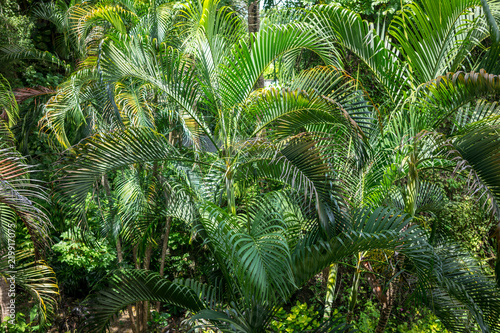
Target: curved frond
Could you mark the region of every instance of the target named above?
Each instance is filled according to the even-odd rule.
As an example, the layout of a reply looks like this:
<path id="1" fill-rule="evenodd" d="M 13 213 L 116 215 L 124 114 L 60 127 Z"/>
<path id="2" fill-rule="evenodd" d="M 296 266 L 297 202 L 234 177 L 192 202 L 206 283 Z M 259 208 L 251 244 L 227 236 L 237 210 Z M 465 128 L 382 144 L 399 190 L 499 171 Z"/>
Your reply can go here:
<path id="1" fill-rule="evenodd" d="M 31 60 L 37 60 L 44 61 L 55 64 L 67 70 L 69 69 L 65 61 L 61 59 L 55 55 L 47 51 L 42 51 L 34 49 L 27 49 L 19 46 L 11 45 L 0 47 L 0 59 L 6 61 Z"/>
<path id="2" fill-rule="evenodd" d="M 456 149 L 457 170 L 462 171 L 467 170 L 471 170 L 475 189 L 482 192 L 487 195 L 490 206 L 496 214 L 499 214 L 500 190 L 500 125 L 483 126 L 473 130 L 456 140 L 452 144 L 452 149 Z"/>
<path id="3" fill-rule="evenodd" d="M 11 127 L 15 124 L 19 117 L 19 108 L 14 94 L 11 89 L 9 82 L 0 74 L 0 111 L 5 113 L 5 117 L 3 114 L 4 119 L 8 120 L 9 127 Z"/>
<path id="4" fill-rule="evenodd" d="M 471 115 L 466 115 L 466 119 L 460 119 L 463 115 L 463 108 L 468 108 L 470 104 L 483 99 L 488 99 L 496 94 L 500 91 L 500 76 L 489 74 L 482 70 L 479 72 L 473 72 L 467 73 L 463 72 L 449 73 L 445 76 L 441 76 L 420 87 L 414 95 L 418 100 L 418 107 L 426 111 L 421 113 L 425 123 L 428 127 L 435 128 L 451 116 L 456 114 L 458 119 L 457 124 L 459 129 L 475 121 L 490 121 L 497 122 L 500 114 L 497 108 L 488 103 L 486 109 L 482 107 L 477 107 Z"/>
<path id="5" fill-rule="evenodd" d="M 53 270 L 43 261 L 36 258 L 33 252 L 28 250 L 15 251 L 14 257 L 9 256 L 6 251 L 0 259 L 0 278 L 10 279 L 12 276 L 15 280 L 15 284 L 29 293 L 37 303 L 39 307 L 39 319 L 41 326 L 45 325 L 48 319 L 55 315 L 59 291 L 55 274 Z M 15 271 L 8 267 L 15 261 Z"/>
<path id="6" fill-rule="evenodd" d="M 385 26 L 371 24 L 361 18 L 359 14 L 336 5 L 320 5 L 312 8 L 309 18 L 328 39 L 342 46 L 355 54 L 370 67 L 378 81 L 382 84 L 388 95 L 394 102 L 398 101 L 405 89 L 409 86 L 407 67 L 398 59 L 399 51 L 392 46 L 386 32 Z"/>
<path id="7" fill-rule="evenodd" d="M 488 27 L 478 0 L 462 0 L 444 1 L 424 0 L 420 4 L 416 2 L 405 5 L 400 13 L 394 17 L 389 30 L 399 44 L 405 56 L 417 85 L 431 80 L 450 71 L 456 71 L 464 59 L 468 56 L 470 51 L 489 35 Z"/>
<path id="8" fill-rule="evenodd" d="M 90 311 L 90 315 L 86 319 L 84 327 L 84 331 L 91 332 L 101 332 L 110 325 L 114 316 L 116 315 L 128 305 L 133 304 L 139 301 L 156 301 L 178 306 L 191 311 L 197 312 L 213 305 L 218 296 L 215 289 L 191 280 L 178 280 L 171 282 L 159 276 L 159 274 L 144 270 L 125 270 L 114 272 L 109 281 L 111 287 L 90 296 L 86 301 Z"/>
<path id="9" fill-rule="evenodd" d="M 320 38 L 313 28 L 307 25 L 291 23 L 286 25 L 276 26 L 269 26 L 257 33 L 250 48 L 242 43 L 234 48 L 233 53 L 233 57 L 229 59 L 222 74 L 221 89 L 221 95 L 223 99 L 224 107 L 230 109 L 242 103 L 251 93 L 258 79 L 273 60 L 281 56 L 295 52 L 299 52 L 302 49 L 308 49 L 318 54 L 326 65 L 333 65 L 340 69 L 341 65 L 336 56 L 336 49 L 332 50 L 326 42 Z"/>
<path id="10" fill-rule="evenodd" d="M 151 162 L 175 159 L 182 159 L 164 136 L 148 128 L 131 128 L 124 130 L 118 130 L 108 133 L 97 134 L 84 140 L 72 149 L 73 154 L 69 156 L 71 162 L 61 170 L 60 189 L 66 196 L 66 200 L 75 205 L 74 210 L 75 215 L 82 213 L 85 204 L 85 200 L 93 185 L 101 176 L 107 172 L 131 165 L 136 163 Z"/>

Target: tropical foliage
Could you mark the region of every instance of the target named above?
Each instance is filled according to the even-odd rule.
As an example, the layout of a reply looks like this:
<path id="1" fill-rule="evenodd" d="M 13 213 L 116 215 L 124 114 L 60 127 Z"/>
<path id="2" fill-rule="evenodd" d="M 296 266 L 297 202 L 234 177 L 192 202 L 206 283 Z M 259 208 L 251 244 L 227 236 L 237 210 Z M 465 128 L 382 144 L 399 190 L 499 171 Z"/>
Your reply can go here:
<path id="1" fill-rule="evenodd" d="M 37 315 L 29 319 L 45 330 L 101 332 L 111 328 L 127 312 L 133 333 L 154 331 L 166 322 L 180 330 L 243 332 L 293 331 L 342 332 L 357 329 L 378 332 L 407 331 L 500 332 L 500 109 L 499 105 L 500 2 L 493 0 L 356 1 L 352 2 L 266 4 L 257 30 L 258 2 L 248 4 L 248 17 L 241 13 L 241 3 L 214 0 L 166 1 L 58 1 L 34 4 L 30 14 L 51 27 L 51 47 L 23 42 L 0 45 L 0 57 L 13 68 L 30 67 L 36 78 L 0 79 L 0 174 L 4 194 L 0 194 L 0 272 L 4 284 L 15 275 L 18 290 L 37 302 Z M 72 313 L 56 310 L 60 286 L 62 296 L 82 298 Z M 402 316 L 403 306 L 427 317 Z M 15 273 L 8 269 L 9 259 L 16 255 Z M 300 302 L 299 297 L 308 291 L 315 296 Z M 51 84 L 29 87 L 34 81 Z M 2 308 L 10 301 L 2 294 Z M 183 315 L 183 324 L 174 322 Z"/>

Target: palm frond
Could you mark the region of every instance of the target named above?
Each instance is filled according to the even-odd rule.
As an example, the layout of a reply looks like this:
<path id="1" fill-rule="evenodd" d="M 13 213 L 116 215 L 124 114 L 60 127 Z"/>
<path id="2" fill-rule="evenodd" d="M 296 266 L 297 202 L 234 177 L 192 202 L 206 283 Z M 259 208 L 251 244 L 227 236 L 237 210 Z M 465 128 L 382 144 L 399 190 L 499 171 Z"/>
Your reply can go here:
<path id="1" fill-rule="evenodd" d="M 451 145 L 452 153 L 454 148 L 455 156 L 457 163 L 456 171 L 471 171 L 471 175 L 475 191 L 479 191 L 487 195 L 487 200 L 493 212 L 499 214 L 499 208 L 498 203 L 500 199 L 500 126 L 496 125 L 490 126 L 486 125 L 473 130 L 454 141 Z"/>
<path id="2" fill-rule="evenodd" d="M 45 212 L 35 200 L 49 200 L 43 187 L 35 181 L 29 179 L 29 173 L 32 172 L 32 167 L 26 165 L 21 155 L 12 148 L 4 148 L 0 150 L 0 199 L 2 214 L 0 221 L 1 222 L 0 241 L 3 245 L 7 243 L 6 235 L 10 225 L 15 224 L 15 216 L 19 217 L 27 229 L 30 236 L 37 250 L 42 249 L 48 244 L 48 230 L 51 224 Z"/>
<path id="3" fill-rule="evenodd" d="M 500 315 L 500 291 L 492 277 L 487 275 L 480 266 L 475 258 L 463 250 L 450 239 L 440 239 L 435 247 L 439 260 L 439 265 L 433 271 L 434 275 L 427 287 L 417 290 L 417 293 L 422 292 L 426 294 L 418 296 L 440 319 L 448 330 L 455 332 L 466 332 L 476 325 L 484 332 L 500 332 L 500 325 L 498 319 Z"/>
<path id="4" fill-rule="evenodd" d="M 91 134 L 96 128 L 98 123 L 105 118 L 107 114 L 113 113 L 113 107 L 105 87 L 101 83 L 97 72 L 93 70 L 81 70 L 76 72 L 58 87 L 56 94 L 49 99 L 44 108 L 45 113 L 39 124 L 42 130 L 48 130 L 64 148 L 68 148 L 75 139 L 80 139 L 75 135 L 72 137 L 68 137 L 68 124 L 72 124 L 78 129 L 88 127 Z"/>
<path id="5" fill-rule="evenodd" d="M 402 95 L 405 89 L 409 85 L 407 68 L 398 58 L 399 52 L 396 48 L 392 46 L 384 25 L 381 24 L 377 25 L 371 24 L 361 18 L 359 14 L 336 5 L 320 5 L 312 8 L 309 18 L 328 39 L 334 43 L 339 44 L 355 54 L 370 67 L 378 81 L 382 84 L 388 95 L 392 101 L 397 102 Z"/>
<path id="6" fill-rule="evenodd" d="M 89 311 L 89 316 L 85 319 L 84 331 L 91 332 L 100 332 L 110 325 L 114 316 L 128 305 L 141 301 L 156 301 L 174 305 L 196 312 L 200 311 L 216 303 L 217 298 L 219 297 L 215 289 L 204 284 L 190 280 L 178 280 L 171 282 L 150 271 L 140 270 L 124 270 L 114 272 L 109 281 L 110 287 L 107 289 L 91 295 L 86 301 Z"/>
<path id="7" fill-rule="evenodd" d="M 443 1 L 423 0 L 420 5 L 416 2 L 405 5 L 400 13 L 393 20 L 389 29 L 390 33 L 398 42 L 410 67 L 413 78 L 417 85 L 431 80 L 450 71 L 456 71 L 472 49 L 479 44 L 481 40 L 489 35 L 488 28 L 478 1 L 472 0 L 463 0 Z M 435 10 L 437 5 L 439 9 Z"/>
<path id="8" fill-rule="evenodd" d="M 5 251 L 0 259 L 0 278 L 13 278 L 16 285 L 28 292 L 38 305 L 39 322 L 43 326 L 46 324 L 48 319 L 55 315 L 59 293 L 56 277 L 54 271 L 42 260 L 36 258 L 32 250 L 17 250 L 12 257 Z M 10 268 L 11 262 L 15 262 L 15 271 Z"/>
<path id="9" fill-rule="evenodd" d="M 459 129 L 476 121 L 491 121 L 496 122 L 498 118 L 498 111 L 494 104 L 482 102 L 486 107 L 476 107 L 473 111 L 472 115 L 467 115 L 465 119 L 462 110 L 468 108 L 472 104 L 495 95 L 500 89 L 500 78 L 496 75 L 489 74 L 483 71 L 467 73 L 463 72 L 449 73 L 445 76 L 441 76 L 420 87 L 414 95 L 418 102 L 418 107 L 426 112 L 420 112 L 428 128 L 435 128 L 455 114 L 458 119 L 456 125 L 460 125 Z"/>
<path id="10" fill-rule="evenodd" d="M 123 36 L 119 41 L 111 41 L 103 46 L 103 52 L 102 69 L 105 79 L 113 83 L 125 80 L 129 78 L 134 78 L 149 84 L 170 100 L 175 107 L 178 118 L 182 125 L 186 136 L 195 143 L 199 142 L 201 134 L 205 135 L 217 146 L 209 128 L 202 116 L 196 109 L 197 89 L 197 81 L 190 61 L 182 57 L 179 52 L 163 45 L 158 47 L 148 38 L 144 37 L 131 39 Z"/>
<path id="11" fill-rule="evenodd" d="M 118 130 L 108 133 L 100 133 L 86 139 L 72 148 L 71 162 L 61 170 L 60 189 L 66 195 L 66 199 L 74 205 L 75 217 L 82 213 L 85 206 L 85 200 L 93 185 L 101 176 L 107 172 L 138 163 L 178 159 L 182 159 L 164 136 L 148 128 L 132 128 L 123 130 Z"/>
<path id="12" fill-rule="evenodd" d="M 353 212 L 351 221 L 345 221 L 345 226 L 341 235 L 333 237 L 328 241 L 320 241 L 315 244 L 306 246 L 298 246 L 292 255 L 293 269 L 297 285 L 301 285 L 306 281 L 333 262 L 337 262 L 348 256 L 356 254 L 362 251 L 367 251 L 377 249 L 391 249 L 403 253 L 419 268 L 419 272 L 425 277 L 432 251 L 426 240 L 424 233 L 417 227 L 413 226 L 409 227 L 410 218 L 390 209 L 384 208 L 378 208 L 373 211 L 369 208 L 364 208 Z"/>
<path id="13" fill-rule="evenodd" d="M 307 25 L 289 24 L 278 26 L 269 26 L 257 33 L 250 49 L 245 44 L 237 45 L 233 51 L 233 57 L 229 59 L 224 71 L 221 83 L 221 95 L 224 102 L 224 107 L 229 109 L 242 103 L 250 94 L 258 79 L 273 60 L 281 56 L 295 52 L 299 52 L 302 49 L 308 49 L 318 54 L 326 65 L 332 65 L 340 69 L 341 66 L 336 55 L 331 53 L 331 49 L 327 43 L 320 38 L 313 28 Z"/>
<path id="14" fill-rule="evenodd" d="M 0 47 L 0 59 L 4 61 L 34 60 L 38 60 L 43 61 L 57 65 L 67 70 L 69 69 L 65 61 L 61 59 L 55 55 L 47 51 L 42 51 L 34 49 L 27 49 L 20 46 L 12 45 L 8 45 L 6 46 Z"/>
<path id="15" fill-rule="evenodd" d="M 40 96 L 51 95 L 57 93 L 52 88 L 39 86 L 35 88 L 23 87 L 25 88 L 18 88 L 14 90 L 14 94 L 17 102 L 21 103 L 30 98 L 32 98 Z"/>
<path id="16" fill-rule="evenodd" d="M 4 119 L 8 121 L 9 127 L 11 127 L 15 124 L 19 117 L 19 108 L 14 94 L 11 89 L 9 82 L 0 74 L 0 110 L 5 113 L 5 117 L 3 114 Z"/>

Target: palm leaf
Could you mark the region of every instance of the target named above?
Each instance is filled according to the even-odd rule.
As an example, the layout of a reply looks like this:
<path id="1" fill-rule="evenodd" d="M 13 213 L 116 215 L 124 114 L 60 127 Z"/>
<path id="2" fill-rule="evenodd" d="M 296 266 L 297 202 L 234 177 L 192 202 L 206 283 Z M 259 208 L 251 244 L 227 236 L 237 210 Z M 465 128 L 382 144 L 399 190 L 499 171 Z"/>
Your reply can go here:
<path id="1" fill-rule="evenodd" d="M 408 85 L 408 75 L 406 66 L 398 59 L 399 52 L 396 48 L 392 46 L 386 32 L 384 25 L 373 25 L 361 19 L 360 15 L 348 9 L 343 8 L 336 5 L 320 5 L 312 8 L 309 18 L 328 39 L 334 43 L 337 43 L 346 49 L 352 52 L 368 65 L 377 79 L 382 85 L 393 102 L 397 102 Z"/>
<path id="2" fill-rule="evenodd" d="M 229 109 L 242 103 L 250 94 L 258 79 L 273 60 L 281 56 L 295 52 L 300 51 L 300 49 L 308 49 L 318 54 L 326 65 L 333 65 L 337 67 L 341 67 L 334 55 L 331 54 L 331 50 L 326 42 L 319 38 L 311 26 L 290 23 L 285 25 L 277 26 L 269 26 L 257 33 L 250 49 L 243 45 L 237 45 L 233 51 L 233 57 L 229 59 L 224 71 L 221 83 L 221 95 L 224 103 L 224 107 Z"/>
<path id="3" fill-rule="evenodd" d="M 156 301 L 174 305 L 187 309 L 194 312 L 197 312 L 215 304 L 218 297 L 215 289 L 195 281 L 189 280 L 178 280 L 171 282 L 150 271 L 140 270 L 124 270 L 114 272 L 109 281 L 110 287 L 107 289 L 91 295 L 86 301 L 89 311 L 89 317 L 87 317 L 84 326 L 84 331 L 91 332 L 100 332 L 110 325 L 114 316 L 128 305 L 141 301 Z"/>
<path id="4" fill-rule="evenodd" d="M 498 203 L 500 199 L 500 131 L 499 124 L 491 126 L 483 126 L 473 130 L 453 142 L 452 146 L 455 150 L 457 163 L 457 170 L 461 171 L 469 169 L 472 173 L 473 180 L 475 184 L 476 191 L 481 191 L 487 194 L 491 209 L 498 214 Z"/>
<path id="5" fill-rule="evenodd" d="M 176 153 L 175 149 L 170 144 L 167 138 L 148 128 L 131 128 L 124 130 L 118 130 L 108 133 L 97 134 L 84 140 L 78 145 L 73 147 L 73 154 L 69 157 L 72 161 L 61 170 L 60 189 L 66 195 L 66 199 L 74 205 L 75 216 L 79 217 L 85 206 L 85 200 L 93 185 L 102 175 L 108 172 L 137 163 L 181 159 Z"/>
<path id="6" fill-rule="evenodd" d="M 9 127 L 13 126 L 19 118 L 19 108 L 15 96 L 12 91 L 9 82 L 0 74 L 0 110 L 5 113 L 6 117 L 5 117 L 9 124 Z"/>
<path id="7" fill-rule="evenodd" d="M 412 72 L 417 85 L 434 79 L 438 76 L 450 71 L 456 71 L 472 49 L 476 46 L 489 34 L 479 1 L 473 0 L 436 1 L 424 0 L 421 5 L 415 2 L 404 6 L 402 10 L 393 20 L 389 29 L 391 34 L 399 43 Z"/>
<path id="8" fill-rule="evenodd" d="M 53 270 L 42 260 L 36 259 L 33 251 L 29 250 L 20 250 L 15 252 L 14 258 L 15 264 L 15 272 L 10 267 L 12 257 L 5 253 L 0 259 L 0 278 L 14 278 L 16 285 L 28 292 L 38 305 L 39 321 L 41 325 L 47 324 L 47 320 L 55 314 L 59 292 L 55 274 Z"/>

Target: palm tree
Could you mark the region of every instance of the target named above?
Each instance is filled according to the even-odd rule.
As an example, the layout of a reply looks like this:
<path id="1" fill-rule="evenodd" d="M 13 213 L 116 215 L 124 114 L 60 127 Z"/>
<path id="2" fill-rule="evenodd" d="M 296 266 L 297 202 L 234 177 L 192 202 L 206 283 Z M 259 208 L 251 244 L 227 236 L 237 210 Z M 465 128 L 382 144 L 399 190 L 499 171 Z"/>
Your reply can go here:
<path id="1" fill-rule="evenodd" d="M 249 205 L 246 212 L 235 216 L 211 203 L 203 203 L 200 209 L 202 215 L 198 230 L 211 250 L 217 263 L 214 267 L 214 278 L 211 283 L 205 284 L 190 280 L 168 281 L 149 271 L 119 271 L 112 277 L 110 288 L 94 295 L 88 301 L 91 315 L 87 320 L 88 331 L 101 331 L 109 324 L 113 315 L 125 306 L 138 300 L 155 300 L 183 307 L 193 312 L 192 321 L 203 320 L 207 325 L 214 324 L 218 329 L 239 332 L 264 332 L 275 312 L 301 286 L 330 262 L 339 260 L 363 250 L 398 247 L 425 274 L 426 257 L 433 252 L 423 254 L 421 246 L 412 241 L 423 240 L 425 236 L 420 229 L 406 228 L 409 221 L 405 216 L 386 209 L 365 209 L 354 212 L 352 220 L 346 222 L 344 233 L 327 241 L 317 241 L 321 237 L 316 214 L 303 210 L 304 199 L 299 195 L 285 192 L 271 192 Z M 335 329 L 331 327 L 322 327 L 328 331 L 342 331 L 346 329 L 345 325 L 340 325 Z"/>
<path id="2" fill-rule="evenodd" d="M 51 226 L 50 222 L 42 207 L 35 201 L 39 200 L 48 201 L 44 187 L 35 180 L 30 179 L 29 175 L 33 172 L 32 166 L 27 165 L 22 157 L 15 149 L 14 138 L 6 121 L 2 119 L 0 123 L 0 178 L 1 182 L 0 201 L 0 301 L 2 321 L 6 316 L 11 316 L 10 306 L 15 298 L 16 287 L 22 288 L 32 296 L 38 303 L 38 317 L 40 324 L 45 325 L 48 317 L 54 314 L 58 292 L 58 288 L 54 272 L 42 259 L 41 255 L 48 245 L 48 230 Z M 15 124 L 18 113 L 18 106 L 9 84 L 4 78 L 0 76 L 0 108 L 8 117 L 10 123 Z M 26 228 L 33 247 L 23 250 L 16 248 L 15 239 L 20 228 Z"/>
<path id="3" fill-rule="evenodd" d="M 167 110 L 172 120 L 178 123 L 192 150 L 180 144 L 175 146 L 164 136 L 175 129 L 169 126 L 162 132 L 147 120 L 135 126 L 96 134 L 73 147 L 68 166 L 62 170 L 61 188 L 75 208 L 75 218 L 81 219 L 87 195 L 103 174 L 142 163 L 160 163 L 171 162 L 191 168 L 201 181 L 202 199 L 197 204 L 200 219 L 214 209 L 225 213 L 223 220 L 237 221 L 248 205 L 237 197 L 250 185 L 267 179 L 304 195 L 315 208 L 318 232 L 311 240 L 327 245 L 361 226 L 351 221 L 352 207 L 385 205 L 389 199 L 412 217 L 422 208 L 428 186 L 420 182 L 419 170 L 440 166 L 451 168 L 456 165 L 444 148 L 456 147 L 464 161 L 461 165 L 474 165 L 491 172 L 498 147 L 491 129 L 480 132 L 482 136 L 442 136 L 434 132 L 450 115 L 460 113 L 465 122 L 488 119 L 497 110 L 491 103 L 477 111 L 465 108 L 487 89 L 495 89 L 496 81 L 471 80 L 462 76 L 436 77 L 460 66 L 473 46 L 488 35 L 486 22 L 476 2 L 466 1 L 443 5 L 442 16 L 432 15 L 430 1 L 424 1 L 423 9 L 413 4 L 396 17 L 389 30 L 390 35 L 399 40 L 399 46 L 390 45 L 385 29 L 373 30 L 355 14 L 335 6 L 316 6 L 304 24 L 270 24 L 256 34 L 250 47 L 238 41 L 244 34 L 240 20 L 235 14 L 211 1 L 187 4 L 181 24 L 187 41 L 179 51 L 144 35 L 111 34 L 103 41 L 99 69 L 105 83 L 123 90 L 122 110 L 133 116 L 147 104 L 131 102 L 140 90 L 151 92 L 149 102 Z M 376 121 L 358 83 L 341 70 L 340 56 L 332 45 L 339 45 L 354 52 L 370 66 L 385 89 L 390 102 L 383 106 L 390 114 L 389 119 Z M 494 287 L 486 279 L 479 277 L 481 284 L 469 284 L 454 296 L 454 307 L 440 313 L 450 315 L 462 305 L 484 327 L 495 328 L 497 300 Z M 294 77 L 280 88 L 253 91 L 255 84 L 266 67 L 275 59 L 283 58 L 284 68 L 288 68 L 302 47 L 316 52 L 328 66 L 314 69 Z M 456 274 L 438 269 L 427 273 L 429 283 L 421 289 L 428 292 L 439 290 L 444 300 L 456 291 L 447 287 Z M 168 286 L 172 284 L 155 277 L 143 292 L 118 303 L 112 313 L 137 300 L 161 300 L 149 294 L 155 284 Z M 467 161 L 464 157 L 469 144 L 491 139 L 488 158 Z M 245 330 L 262 330 L 265 326 L 265 318 L 235 322 L 233 317 L 211 317 L 214 321 L 221 318 Z M 332 252 L 328 260 L 322 261 L 319 254 L 313 269 L 325 267 L 344 256 Z M 476 178 L 489 189 L 495 186 L 496 177 L 482 174 Z M 460 313 L 447 322 L 450 327 L 460 329 L 463 325 L 463 317 Z M 492 298 L 484 302 L 477 288 L 491 291 Z M 284 302 L 293 288 L 282 288 L 279 302 Z M 491 311 L 485 317 L 474 308 L 491 305 Z M 355 173 L 367 173 L 374 184 L 368 184 Z M 237 270 L 218 258 L 220 269 Z M 407 185 L 396 194 L 395 184 L 403 180 Z M 382 317 L 379 326 L 383 331 L 390 309 Z M 412 253 L 405 253 L 405 266 L 411 265 Z M 251 287 L 260 280 L 256 277 L 246 279 Z M 274 275 L 285 276 L 286 268 L 281 267 Z M 203 239 L 210 241 L 210 232 L 203 229 Z M 378 244 L 374 248 L 396 246 L 389 241 L 386 245 Z M 467 282 L 463 273 L 454 283 Z M 251 234 L 253 219 L 249 219 L 247 233 Z M 241 299 L 248 303 L 248 293 L 232 300 Z M 474 23 L 473 28 L 464 28 L 465 21 Z M 343 180 L 347 190 L 341 191 L 339 179 Z M 372 249 L 361 245 L 356 253 Z M 318 25 L 323 36 L 318 36 L 314 29 Z M 398 55 L 398 46 L 404 55 L 402 61 Z M 174 285 L 165 295 L 181 287 Z M 269 295 L 263 294 L 261 300 L 266 303 Z M 297 287 L 302 278 L 293 277 Z M 415 49 L 425 56 L 424 60 L 415 53 Z M 456 89 L 463 83 L 467 91 Z M 222 250 L 214 246 L 214 256 Z M 239 280 L 240 289 L 247 285 Z M 113 296 L 117 289 L 104 295 Z M 462 297 L 469 292 L 475 297 Z M 405 41 L 405 33 L 413 36 Z M 422 269 L 414 269 L 422 277 Z"/>
<path id="4" fill-rule="evenodd" d="M 373 174 L 365 185 L 370 192 L 359 190 L 357 194 L 366 193 L 361 197 L 379 204 L 387 200 L 394 201 L 394 190 L 402 180 L 406 184 L 405 188 L 398 189 L 401 209 L 414 216 L 431 188 L 421 181 L 419 175 L 423 170 L 431 168 L 444 168 L 450 170 L 470 170 L 475 183 L 484 190 L 491 205 L 495 210 L 497 199 L 491 194 L 498 185 L 491 176 L 478 177 L 476 172 L 484 173 L 484 165 L 494 165 L 498 149 L 494 144 L 485 146 L 486 150 L 479 163 L 477 155 L 467 155 L 474 160 L 469 161 L 458 152 L 470 149 L 476 149 L 485 142 L 467 140 L 469 131 L 479 126 L 478 132 L 485 136 L 476 136 L 476 140 L 497 140 L 494 127 L 498 113 L 495 103 L 488 102 L 486 96 L 494 94 L 497 88 L 496 77 L 483 72 L 467 74 L 459 72 L 443 76 L 448 72 L 457 70 L 471 63 L 471 68 L 496 70 L 490 59 L 495 59 L 499 53 L 494 46 L 489 50 L 481 62 L 474 63 L 469 53 L 489 35 L 488 27 L 492 26 L 490 16 L 483 15 L 484 4 L 477 1 L 442 1 L 438 3 L 440 10 L 436 12 L 434 0 L 406 5 L 395 17 L 387 30 L 384 25 L 374 25 L 362 20 L 359 15 L 337 6 L 318 6 L 312 9 L 309 19 L 317 23 L 321 30 L 332 42 L 353 53 L 368 65 L 386 93 L 387 103 L 380 106 L 381 113 L 389 115 L 383 126 L 384 130 L 371 144 L 376 154 L 371 166 Z M 377 331 L 383 332 L 391 307 L 381 317 Z M 452 133 L 445 124 L 450 120 L 456 124 Z M 495 13 L 498 9 L 498 4 L 494 2 L 490 7 Z M 463 140 L 472 146 L 465 148 Z M 496 169 L 487 169 L 494 174 Z M 477 165 L 477 172 L 471 164 Z M 391 39 L 398 41 L 392 44 Z"/>

